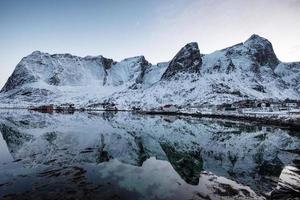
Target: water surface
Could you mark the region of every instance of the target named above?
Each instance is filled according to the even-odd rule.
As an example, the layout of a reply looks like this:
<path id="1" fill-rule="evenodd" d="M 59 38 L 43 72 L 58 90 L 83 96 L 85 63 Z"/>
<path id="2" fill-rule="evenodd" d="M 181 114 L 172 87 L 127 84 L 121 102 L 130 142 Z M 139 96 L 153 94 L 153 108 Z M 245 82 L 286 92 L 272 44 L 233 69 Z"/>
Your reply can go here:
<path id="1" fill-rule="evenodd" d="M 139 115 L 126 112 L 111 112 L 60 114 L 51 114 L 23 111 L 9 111 L 1 110 L 0 118 L 0 198 L 8 199 L 173 199 L 262 199 L 271 197 L 275 199 L 295 199 L 299 194 L 300 177 L 299 172 L 300 158 L 299 153 L 300 145 L 299 132 L 270 126 L 270 127 L 225 121 L 175 116 L 155 116 Z"/>

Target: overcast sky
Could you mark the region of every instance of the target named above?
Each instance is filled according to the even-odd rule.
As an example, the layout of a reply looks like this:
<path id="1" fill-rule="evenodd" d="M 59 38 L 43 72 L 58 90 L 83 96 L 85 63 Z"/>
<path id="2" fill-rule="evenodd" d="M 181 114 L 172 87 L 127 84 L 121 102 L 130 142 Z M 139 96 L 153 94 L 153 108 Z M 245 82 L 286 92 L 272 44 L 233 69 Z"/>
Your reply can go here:
<path id="1" fill-rule="evenodd" d="M 0 87 L 2 87 L 21 58 L 36 50 L 52 53 L 69 53 L 80 56 L 93 55 L 103 55 L 118 61 L 124 58 L 139 55 L 145 55 L 146 59 L 153 63 L 170 60 L 182 46 L 189 42 L 195 41 L 199 43 L 201 53 L 209 53 L 222 48 L 244 41 L 254 33 L 258 34 L 270 40 L 278 57 L 283 61 L 300 61 L 300 0 L 253 0 L 249 1 L 241 0 L 96 0 L 0 0 Z"/>

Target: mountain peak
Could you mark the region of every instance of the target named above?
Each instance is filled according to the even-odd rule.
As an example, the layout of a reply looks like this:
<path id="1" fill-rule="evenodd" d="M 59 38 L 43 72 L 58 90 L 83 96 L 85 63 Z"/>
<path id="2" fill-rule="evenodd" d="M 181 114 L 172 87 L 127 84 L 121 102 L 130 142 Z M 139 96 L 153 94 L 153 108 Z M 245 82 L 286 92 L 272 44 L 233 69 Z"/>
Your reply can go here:
<path id="1" fill-rule="evenodd" d="M 187 44 L 186 44 L 176 55 L 172 60 L 166 70 L 161 79 L 163 80 L 167 80 L 171 78 L 177 74 L 178 73 L 199 73 L 202 62 L 200 51 L 196 42 L 192 42 Z"/>
<path id="2" fill-rule="evenodd" d="M 244 45 L 251 46 L 256 45 L 271 46 L 272 46 L 271 42 L 265 38 L 260 36 L 256 34 L 254 34 L 250 36 L 251 37 L 247 39 L 244 43 Z"/>
<path id="3" fill-rule="evenodd" d="M 29 55 L 27 56 L 29 57 L 36 56 L 40 56 L 46 54 L 48 54 L 43 52 L 42 52 L 38 50 L 35 51 L 34 51 Z"/>
<path id="4" fill-rule="evenodd" d="M 267 40 L 265 38 L 260 36 L 257 34 L 252 34 L 248 40 Z"/>
<path id="5" fill-rule="evenodd" d="M 263 65 L 268 65 L 273 68 L 275 68 L 279 63 L 279 61 L 273 49 L 273 47 L 270 41 L 256 34 L 253 34 L 249 39 L 244 42 L 244 46 L 248 48 L 253 55 L 256 62 L 257 61 L 259 65 L 265 66 Z"/>
<path id="6" fill-rule="evenodd" d="M 190 46 L 194 48 L 199 49 L 198 47 L 198 43 L 196 42 L 191 42 L 185 45 L 185 47 L 186 47 Z"/>

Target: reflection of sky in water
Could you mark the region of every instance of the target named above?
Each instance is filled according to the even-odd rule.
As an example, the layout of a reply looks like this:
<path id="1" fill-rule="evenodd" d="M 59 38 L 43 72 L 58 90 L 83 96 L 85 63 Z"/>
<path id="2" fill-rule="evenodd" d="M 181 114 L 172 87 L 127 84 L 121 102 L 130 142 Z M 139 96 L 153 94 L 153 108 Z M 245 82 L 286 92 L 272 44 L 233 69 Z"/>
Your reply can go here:
<path id="1" fill-rule="evenodd" d="M 234 190 L 240 192 L 242 198 L 246 196 L 242 191 L 248 191 L 251 197 L 259 199 L 259 198 L 249 187 L 241 185 L 235 182 L 225 178 L 216 176 L 214 174 L 202 171 L 198 185 L 192 185 L 188 184 L 178 175 L 169 162 L 156 159 L 152 157 L 144 162 L 141 167 L 124 164 L 117 160 L 112 160 L 106 163 L 102 163 L 99 167 L 98 171 L 101 178 L 108 179 L 118 184 L 120 187 L 130 191 L 139 193 L 142 197 L 142 199 L 189 199 L 197 195 L 208 196 L 218 198 L 214 193 L 217 188 L 221 190 L 220 184 L 229 185 Z"/>
<path id="2" fill-rule="evenodd" d="M 155 195 L 159 195 L 162 199 L 163 198 L 171 197 L 174 193 L 176 191 L 180 193 L 179 190 L 183 188 L 178 186 L 184 184 L 184 182 L 179 176 L 172 168 L 170 163 L 163 161 L 159 161 L 153 158 L 152 158 L 143 163 L 142 168 L 138 167 L 130 166 L 123 166 L 119 161 L 115 160 L 111 162 L 102 164 L 106 166 L 105 170 L 101 170 L 101 173 L 104 178 L 113 177 L 120 181 L 119 182 L 120 186 L 125 188 L 131 191 L 136 191 L 144 195 L 148 196 L 151 191 L 155 191 Z"/>

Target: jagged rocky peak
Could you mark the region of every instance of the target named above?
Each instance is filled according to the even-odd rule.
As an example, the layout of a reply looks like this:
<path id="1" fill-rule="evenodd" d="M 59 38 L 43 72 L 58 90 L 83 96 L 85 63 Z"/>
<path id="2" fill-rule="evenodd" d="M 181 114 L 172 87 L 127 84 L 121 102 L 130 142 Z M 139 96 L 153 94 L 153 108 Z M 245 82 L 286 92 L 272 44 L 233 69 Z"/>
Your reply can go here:
<path id="1" fill-rule="evenodd" d="M 201 56 L 200 51 L 196 42 L 192 42 L 184 46 L 176 55 L 169 64 L 161 79 L 163 80 L 167 80 L 173 77 L 179 73 L 199 73 L 202 64 L 202 60 Z"/>
<path id="2" fill-rule="evenodd" d="M 146 60 L 144 56 L 140 56 L 139 60 L 138 61 L 141 67 L 141 70 L 139 75 L 136 80 L 136 83 L 139 84 L 143 83 L 144 81 L 145 71 L 146 73 L 147 68 L 151 66 L 151 64 Z"/>
<path id="3" fill-rule="evenodd" d="M 139 56 L 139 62 L 143 65 L 149 65 L 149 63 L 144 56 Z"/>
<path id="4" fill-rule="evenodd" d="M 137 56 L 135 57 L 127 58 L 113 65 L 110 70 L 107 70 L 107 78 L 105 81 L 105 85 L 110 85 L 117 86 L 125 84 L 127 85 L 140 84 L 144 82 L 144 78 L 146 70 L 152 66 L 145 58 L 144 56 Z"/>
<path id="5" fill-rule="evenodd" d="M 117 63 L 115 62 L 117 61 L 115 61 L 112 59 L 103 57 L 101 54 L 100 56 L 96 57 L 100 65 L 102 65 L 106 70 L 111 68 L 112 65 Z M 95 57 L 90 57 L 93 58 Z"/>
<path id="6" fill-rule="evenodd" d="M 142 56 L 137 56 L 124 59 L 123 61 L 128 61 L 142 65 L 147 66 L 150 64 L 146 59 L 145 56 L 141 55 Z"/>
<path id="7" fill-rule="evenodd" d="M 271 42 L 264 38 L 256 34 L 253 34 L 245 43 L 244 41 L 244 46 L 245 46 L 250 49 L 251 53 L 253 54 L 255 59 L 258 63 L 260 66 L 268 65 L 274 69 L 280 62 L 274 52 Z"/>
<path id="8" fill-rule="evenodd" d="M 149 65 L 150 63 L 146 60 L 145 56 L 141 55 L 139 56 L 138 56 L 126 58 L 120 62 L 125 62 L 123 61 L 135 63 L 143 65 Z"/>
<path id="9" fill-rule="evenodd" d="M 44 54 L 44 53 L 38 50 L 34 51 L 29 55 L 35 56 L 33 55 L 40 55 Z"/>

